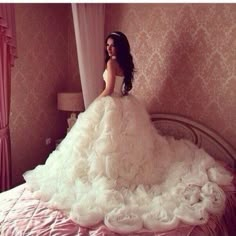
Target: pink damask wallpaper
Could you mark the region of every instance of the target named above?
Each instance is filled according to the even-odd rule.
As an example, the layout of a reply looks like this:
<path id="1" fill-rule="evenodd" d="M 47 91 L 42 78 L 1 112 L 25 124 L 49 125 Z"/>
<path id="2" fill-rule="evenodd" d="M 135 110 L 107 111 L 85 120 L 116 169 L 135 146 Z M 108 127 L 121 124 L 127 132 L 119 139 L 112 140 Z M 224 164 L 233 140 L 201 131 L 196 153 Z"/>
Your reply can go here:
<path id="1" fill-rule="evenodd" d="M 164 112 L 180 114 L 202 123 L 220 134 L 236 148 L 236 33 L 236 4 L 106 4 L 106 32 L 117 30 L 123 31 L 128 36 L 135 62 L 137 71 L 135 76 L 135 80 L 133 93 L 145 102 L 147 108 L 150 113 L 159 112 Z"/>
<path id="2" fill-rule="evenodd" d="M 133 93 L 145 102 L 149 112 L 166 112 L 184 115 L 202 123 L 215 130 L 236 148 L 236 69 L 236 4 L 106 4 L 106 33 L 115 30 L 120 30 L 126 33 L 131 45 L 137 71 L 135 77 Z M 12 72 L 12 91 L 10 125 L 11 129 L 13 186 L 23 182 L 22 173 L 45 161 L 48 155 L 55 147 L 55 140 L 63 136 L 66 128 L 66 114 L 56 110 L 56 94 L 60 91 L 81 91 L 77 62 L 76 49 L 70 4 L 16 4 L 16 15 L 18 58 Z M 47 138 L 52 138 L 52 143 L 48 145 L 44 144 Z"/>
<path id="3" fill-rule="evenodd" d="M 81 91 L 81 87 L 79 77 L 77 57 L 74 52 L 75 48 L 74 31 L 72 23 L 72 16 L 70 4 L 15 4 L 17 38 L 18 58 L 12 70 L 11 101 L 11 110 L 10 121 L 12 152 L 12 170 L 13 186 L 23 182 L 22 174 L 27 170 L 31 169 L 40 163 L 44 163 L 48 155 L 55 147 L 55 140 L 64 136 L 66 129 L 66 113 L 57 110 L 57 92 L 66 91 Z M 46 138 L 51 138 L 51 143 L 46 145 Z"/>

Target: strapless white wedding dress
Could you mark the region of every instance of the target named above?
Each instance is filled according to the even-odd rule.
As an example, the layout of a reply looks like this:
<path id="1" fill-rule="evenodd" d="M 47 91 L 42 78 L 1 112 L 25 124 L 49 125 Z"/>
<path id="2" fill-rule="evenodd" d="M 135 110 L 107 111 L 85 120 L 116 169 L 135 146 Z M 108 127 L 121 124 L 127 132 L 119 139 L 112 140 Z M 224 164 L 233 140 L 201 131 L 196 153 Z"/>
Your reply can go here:
<path id="1" fill-rule="evenodd" d="M 45 164 L 38 166 L 34 169 L 23 174 L 27 184 L 35 196 L 48 203 L 48 206 L 61 210 L 73 220 L 82 226 L 89 227 L 103 222 L 110 230 L 120 233 L 126 233 L 135 232 L 144 229 L 161 232 L 175 228 L 181 223 L 194 225 L 206 223 L 210 214 L 220 215 L 225 209 L 225 194 L 221 187 L 232 183 L 233 176 L 202 149 L 200 149 L 187 140 L 178 140 L 161 136 L 151 122 L 148 114 L 143 105 L 133 95 L 121 96 L 121 89 L 124 77 L 117 76 L 113 95 L 97 99 L 88 107 L 86 111 L 80 114 L 75 124 L 56 150 L 50 154 Z M 105 70 L 103 78 L 106 82 L 107 75 Z"/>

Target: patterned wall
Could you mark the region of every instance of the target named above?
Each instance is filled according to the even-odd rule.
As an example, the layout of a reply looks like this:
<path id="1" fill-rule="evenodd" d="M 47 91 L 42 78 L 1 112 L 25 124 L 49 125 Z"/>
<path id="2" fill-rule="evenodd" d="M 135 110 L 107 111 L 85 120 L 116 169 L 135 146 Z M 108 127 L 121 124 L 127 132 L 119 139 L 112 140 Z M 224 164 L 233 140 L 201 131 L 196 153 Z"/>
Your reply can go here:
<path id="1" fill-rule="evenodd" d="M 133 93 L 145 102 L 149 112 L 167 112 L 180 114 L 200 122 L 213 129 L 219 133 L 236 148 L 236 42 L 236 4 L 106 4 L 106 33 L 115 30 L 120 30 L 126 33 L 130 42 L 137 70 Z"/>
<path id="2" fill-rule="evenodd" d="M 16 4 L 16 16 L 17 38 L 18 58 L 12 72 L 12 85 L 11 108 L 10 124 L 12 145 L 12 158 L 13 186 L 23 182 L 22 173 L 45 161 L 48 155 L 55 147 L 55 140 L 64 136 L 66 129 L 66 113 L 57 110 L 56 103 L 57 92 L 80 88 L 80 81 L 75 81 L 78 77 L 77 57 L 73 52 L 75 41 L 72 40 L 73 28 L 70 4 Z M 47 138 L 51 138 L 52 142 L 47 146 L 45 142 Z"/>
<path id="3" fill-rule="evenodd" d="M 178 113 L 198 121 L 215 130 L 236 147 L 236 92 L 236 50 L 236 4 L 106 4 L 106 32 L 117 29 L 125 32 L 129 38 L 137 69 L 133 93 L 145 102 L 150 112 L 163 112 Z M 54 147 L 54 141 L 65 134 L 66 114 L 56 110 L 56 95 L 58 91 L 81 91 L 78 70 L 74 34 L 70 4 L 16 4 L 16 11 L 18 58 L 12 72 L 12 93 L 10 122 L 12 145 L 12 154 L 13 186 L 22 182 L 22 173 L 38 164 L 43 163 Z M 52 144 L 47 146 L 44 141 L 47 137 L 52 137 Z"/>

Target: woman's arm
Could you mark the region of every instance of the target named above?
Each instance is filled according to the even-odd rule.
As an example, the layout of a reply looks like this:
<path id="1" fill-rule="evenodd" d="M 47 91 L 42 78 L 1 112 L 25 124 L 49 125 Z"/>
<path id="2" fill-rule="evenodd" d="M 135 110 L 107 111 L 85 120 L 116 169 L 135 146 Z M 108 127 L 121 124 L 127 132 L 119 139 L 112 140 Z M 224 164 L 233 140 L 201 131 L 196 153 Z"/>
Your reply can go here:
<path id="1" fill-rule="evenodd" d="M 98 98 L 111 95 L 113 93 L 115 84 L 116 72 L 116 61 L 112 59 L 110 59 L 107 63 L 107 78 L 105 86 L 105 88 L 102 93 L 98 96 Z"/>

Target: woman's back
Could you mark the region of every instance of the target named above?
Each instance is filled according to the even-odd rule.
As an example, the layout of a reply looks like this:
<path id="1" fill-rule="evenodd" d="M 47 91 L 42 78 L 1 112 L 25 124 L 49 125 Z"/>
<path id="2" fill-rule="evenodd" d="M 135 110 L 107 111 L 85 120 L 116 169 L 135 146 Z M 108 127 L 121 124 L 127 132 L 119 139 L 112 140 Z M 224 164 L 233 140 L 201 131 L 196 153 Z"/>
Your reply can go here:
<path id="1" fill-rule="evenodd" d="M 114 91 L 113 93 L 120 95 L 122 95 L 122 89 L 124 76 L 116 75 L 115 82 Z M 106 83 L 107 83 L 108 76 L 107 73 L 107 69 L 106 69 L 103 74 L 103 78 Z"/>

